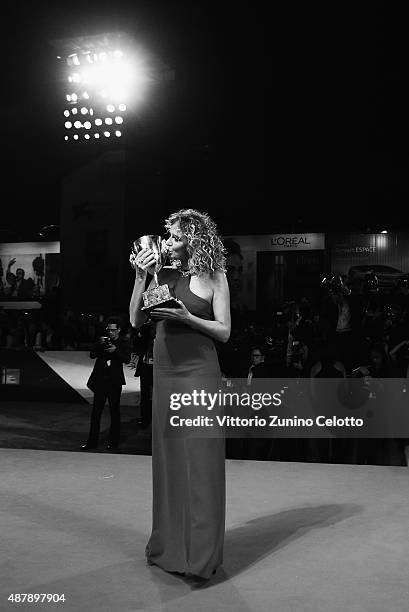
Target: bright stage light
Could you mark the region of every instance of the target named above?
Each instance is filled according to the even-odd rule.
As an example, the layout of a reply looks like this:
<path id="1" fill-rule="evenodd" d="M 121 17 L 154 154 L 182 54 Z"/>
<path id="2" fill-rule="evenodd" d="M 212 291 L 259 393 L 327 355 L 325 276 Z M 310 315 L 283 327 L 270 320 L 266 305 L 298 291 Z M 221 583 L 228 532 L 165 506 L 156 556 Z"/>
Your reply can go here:
<path id="1" fill-rule="evenodd" d="M 100 134 L 99 133 L 95 133 L 94 136 L 96 139 L 100 138 Z"/>
<path id="2" fill-rule="evenodd" d="M 113 130 L 89 135 L 93 138 L 108 138 L 112 135 L 118 137 L 123 135 L 122 124 L 125 124 L 124 112 L 128 110 L 132 112 L 141 104 L 145 103 L 149 86 L 159 80 L 169 80 L 165 73 L 166 65 L 147 51 L 131 37 L 124 33 L 116 32 L 101 35 L 79 36 L 54 42 L 65 61 L 61 63 L 61 79 L 66 88 L 65 92 L 68 108 L 66 113 L 62 108 L 66 130 L 70 120 L 82 130 L 86 125 L 76 121 L 71 117 L 71 113 L 81 119 L 88 114 L 94 127 L 107 125 L 105 127 L 116 126 Z M 121 125 L 121 131 L 115 129 Z M 84 143 L 85 133 L 84 138 L 78 137 Z M 94 116 L 101 118 L 95 121 Z"/>
<path id="3" fill-rule="evenodd" d="M 87 129 L 91 129 L 91 122 L 87 121 L 84 124 L 84 128 Z"/>
<path id="4" fill-rule="evenodd" d="M 66 123 L 65 121 L 65 126 L 68 130 L 69 129 L 72 127 L 72 123 L 68 121 Z"/>
<path id="5" fill-rule="evenodd" d="M 90 136 L 87 132 L 84 137 L 86 139 L 90 139 Z"/>
<path id="6" fill-rule="evenodd" d="M 76 133 L 73 138 L 76 140 L 78 140 L 79 137 Z"/>
<path id="7" fill-rule="evenodd" d="M 126 60 L 123 55 L 116 57 L 113 53 L 110 57 L 105 53 L 99 53 L 99 60 L 91 65 L 84 65 L 81 72 L 81 82 L 85 83 L 89 89 L 99 92 L 99 95 L 104 98 L 109 98 L 114 102 L 124 102 L 125 100 L 140 99 L 145 94 L 149 80 L 148 71 L 142 59 L 132 60 Z"/>
<path id="8" fill-rule="evenodd" d="M 69 66 L 73 66 L 76 65 L 76 66 L 80 65 L 80 62 L 78 57 L 76 53 L 73 53 L 69 55 L 66 61 Z"/>
<path id="9" fill-rule="evenodd" d="M 82 127 L 82 123 L 80 121 L 76 121 L 75 123 L 74 121 L 74 127 L 78 129 Z"/>
<path id="10" fill-rule="evenodd" d="M 66 141 L 70 138 L 66 135 L 65 137 L 64 137 L 65 142 Z"/>

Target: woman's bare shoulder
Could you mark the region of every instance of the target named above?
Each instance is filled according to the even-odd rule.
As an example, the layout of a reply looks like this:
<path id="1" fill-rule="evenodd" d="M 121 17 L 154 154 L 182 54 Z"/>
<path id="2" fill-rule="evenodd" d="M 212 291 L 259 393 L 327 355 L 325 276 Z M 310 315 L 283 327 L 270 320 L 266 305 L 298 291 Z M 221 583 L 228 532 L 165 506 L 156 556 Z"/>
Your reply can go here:
<path id="1" fill-rule="evenodd" d="M 227 284 L 227 278 L 225 272 L 224 272 L 220 270 L 216 270 L 210 277 L 209 275 L 209 279 L 211 283 L 214 287 L 221 287 Z"/>

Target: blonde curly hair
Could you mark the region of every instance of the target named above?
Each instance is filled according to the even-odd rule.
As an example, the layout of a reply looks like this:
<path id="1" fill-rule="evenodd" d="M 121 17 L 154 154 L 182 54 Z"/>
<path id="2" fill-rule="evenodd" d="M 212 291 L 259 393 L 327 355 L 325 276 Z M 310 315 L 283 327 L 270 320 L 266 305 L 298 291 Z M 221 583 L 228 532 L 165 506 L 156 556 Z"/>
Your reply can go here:
<path id="1" fill-rule="evenodd" d="M 207 213 L 197 210 L 189 208 L 190 209 L 181 209 L 168 217 L 165 222 L 165 227 L 168 231 L 174 223 L 179 223 L 182 234 L 186 237 L 187 241 L 188 264 L 190 273 L 200 276 L 211 274 L 217 271 L 226 272 L 226 250 L 218 233 L 216 224 Z M 178 259 L 175 266 L 180 267 L 181 263 Z"/>

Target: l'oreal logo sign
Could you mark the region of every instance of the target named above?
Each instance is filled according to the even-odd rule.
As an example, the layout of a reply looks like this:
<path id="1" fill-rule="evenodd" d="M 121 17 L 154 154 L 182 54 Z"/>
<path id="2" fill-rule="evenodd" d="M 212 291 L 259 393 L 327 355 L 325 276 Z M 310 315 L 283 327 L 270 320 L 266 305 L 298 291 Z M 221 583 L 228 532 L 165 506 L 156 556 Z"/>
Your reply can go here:
<path id="1" fill-rule="evenodd" d="M 308 234 L 282 234 L 272 235 L 270 241 L 272 251 L 273 250 L 308 250 L 325 249 L 325 234 L 310 233 Z"/>

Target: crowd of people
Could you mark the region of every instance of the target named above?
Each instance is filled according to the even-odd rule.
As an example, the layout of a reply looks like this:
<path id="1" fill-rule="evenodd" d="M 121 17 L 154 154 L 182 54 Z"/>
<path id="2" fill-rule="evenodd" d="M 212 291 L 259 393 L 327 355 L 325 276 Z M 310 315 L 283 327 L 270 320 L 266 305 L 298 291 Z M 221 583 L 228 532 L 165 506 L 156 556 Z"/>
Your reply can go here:
<path id="1" fill-rule="evenodd" d="M 216 345 L 224 379 L 239 378 L 266 378 L 346 377 L 407 378 L 409 371 L 409 290 L 406 282 L 391 294 L 381 294 L 376 286 L 355 294 L 340 280 L 323 285 L 314 299 L 301 299 L 273 305 L 271 321 L 259 321 L 255 313 L 232 310 L 232 330 L 228 343 Z M 9 349 L 58 350 L 90 350 L 105 330 L 106 318 L 103 313 L 81 313 L 68 309 L 60 314 L 45 307 L 39 310 L 25 311 L 0 309 L 0 347 Z M 367 441 L 359 447 L 358 441 L 314 442 L 285 440 L 256 444 L 253 439 L 248 455 L 264 459 L 284 456 L 302 459 L 332 461 L 341 453 L 343 459 L 352 461 L 408 464 L 409 448 L 404 441 L 373 444 Z M 141 375 L 144 425 L 149 425 L 150 415 L 151 379 L 154 326 L 148 323 L 139 330 L 133 329 L 124 314 L 122 332 L 130 342 L 135 355 L 140 357 L 137 375 Z"/>
<path id="2" fill-rule="evenodd" d="M 303 298 L 280 305 L 273 313 L 270 324 L 249 321 L 233 328 L 230 341 L 221 351 L 222 368 L 228 377 L 247 376 L 251 367 L 255 376 L 276 377 L 283 376 L 283 372 L 290 377 L 309 377 L 314 364 L 321 362 L 322 368 L 336 367 L 347 375 L 363 374 L 380 377 L 406 377 L 409 363 L 409 292 L 407 286 L 394 295 L 377 293 L 355 294 L 349 292 L 340 286 L 325 293 L 320 301 Z"/>
<path id="3" fill-rule="evenodd" d="M 409 291 L 407 283 L 402 283 L 392 294 L 380 293 L 378 287 L 369 285 L 367 291 L 354 293 L 340 279 L 323 286 L 320 294 L 313 301 L 305 298 L 280 305 L 275 309 L 270 324 L 257 324 L 250 321 L 234 328 L 229 343 L 220 347 L 219 356 L 225 378 L 248 378 L 249 384 L 252 378 L 326 378 L 361 377 L 367 380 L 373 378 L 407 378 L 409 373 Z M 409 440 L 379 439 L 361 440 L 261 440 L 257 444 L 253 439 L 249 443 L 249 452 L 261 459 L 289 458 L 302 460 L 409 465 Z"/>
<path id="4" fill-rule="evenodd" d="M 68 308 L 60 314 L 56 313 L 51 314 L 43 309 L 25 311 L 17 310 L 10 310 L 0 307 L 0 347 L 19 350 L 32 349 L 39 351 L 50 350 L 90 350 L 99 337 L 104 334 L 106 316 L 101 313 L 80 313 Z M 125 326 L 124 333 L 130 337 L 131 333 L 131 325 Z"/>

